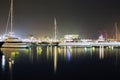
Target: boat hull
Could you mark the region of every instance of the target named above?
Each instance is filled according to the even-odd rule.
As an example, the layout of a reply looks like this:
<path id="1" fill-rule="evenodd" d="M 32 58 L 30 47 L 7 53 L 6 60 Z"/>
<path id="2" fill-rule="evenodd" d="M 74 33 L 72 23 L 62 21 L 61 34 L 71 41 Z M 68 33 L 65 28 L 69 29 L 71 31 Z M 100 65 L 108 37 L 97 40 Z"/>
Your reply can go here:
<path id="1" fill-rule="evenodd" d="M 0 46 L 1 48 L 4 43 L 3 40 L 1 43 L 0 41 Z"/>
<path id="2" fill-rule="evenodd" d="M 25 48 L 29 47 L 29 44 L 27 43 L 5 43 L 0 47 L 5 48 Z"/>

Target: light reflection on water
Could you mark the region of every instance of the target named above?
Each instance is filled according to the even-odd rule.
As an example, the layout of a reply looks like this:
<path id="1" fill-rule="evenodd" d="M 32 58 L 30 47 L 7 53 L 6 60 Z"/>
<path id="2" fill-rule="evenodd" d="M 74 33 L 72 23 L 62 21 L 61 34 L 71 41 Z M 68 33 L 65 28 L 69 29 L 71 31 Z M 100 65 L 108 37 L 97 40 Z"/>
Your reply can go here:
<path id="1" fill-rule="evenodd" d="M 2 55 L 2 60 L 1 58 L 2 62 L 1 65 L 2 63 L 2 71 L 6 70 L 5 69 L 5 55 Z"/>
<path id="2" fill-rule="evenodd" d="M 4 73 L 6 71 L 8 72 L 7 70 L 9 68 L 9 70 L 10 72 L 9 73 L 11 74 L 9 75 L 10 77 L 9 77 L 9 80 L 15 80 L 13 79 L 15 77 L 14 74 L 13 74 L 15 70 L 17 70 L 17 68 L 20 69 L 21 67 L 24 67 L 24 64 L 26 65 L 27 63 L 30 66 L 30 68 L 32 68 L 34 70 L 34 68 L 36 68 L 36 66 L 42 66 L 42 65 L 46 67 L 42 67 L 42 68 L 48 68 L 51 67 L 52 64 L 52 68 L 50 68 L 50 70 L 51 72 L 50 72 L 50 74 L 53 74 L 54 75 L 54 74 L 58 74 L 59 75 L 60 73 L 59 73 L 61 68 L 60 68 L 61 67 L 60 64 L 65 65 L 66 66 L 68 64 L 68 65 L 71 64 L 69 67 L 69 68 L 74 66 L 74 65 L 72 65 L 73 63 L 71 64 L 71 62 L 75 62 L 76 63 L 76 59 L 79 63 L 77 63 L 78 65 L 75 65 L 76 66 L 84 65 L 83 62 L 88 62 L 90 64 L 95 61 L 94 60 L 99 61 L 101 60 L 101 61 L 104 61 L 104 60 L 109 59 L 111 58 L 111 63 L 109 65 L 111 65 L 111 63 L 113 64 L 115 64 L 115 66 L 120 65 L 120 49 L 119 48 L 107 47 L 105 49 L 103 46 L 100 46 L 101 47 L 95 48 L 95 47 L 91 47 L 91 48 L 80 48 L 80 47 L 72 47 L 72 46 L 62 46 L 62 47 L 57 47 L 57 46 L 39 46 L 39 47 L 29 48 L 29 49 L 15 49 L 15 48 L 4 48 L 4 49 L 1 49 L 1 52 L 3 54 L 1 58 L 1 63 L 0 63 L 2 67 L 2 73 Z M 63 64 L 64 62 L 66 62 L 66 61 L 70 63 Z M 15 65 L 20 64 L 20 67 L 18 68 L 18 66 Z M 29 70 L 27 74 L 30 74 L 31 75 L 31 73 L 29 73 L 30 71 Z M 49 73 L 47 70 L 46 73 Z M 39 72 L 39 68 L 38 68 L 38 72 Z M 71 74 L 69 72 L 67 74 Z M 36 75 L 32 75 L 32 76 L 36 76 Z M 53 71 L 51 71 L 51 69 L 52 69 Z M 79 62 L 80 60 L 81 62 Z M 106 64 L 108 64 L 107 62 Z M 9 66 L 7 67 L 7 65 Z M 79 70 L 79 68 L 77 68 Z M 54 72 L 54 74 L 52 72 Z M 55 76 L 52 76 L 55 77 Z M 91 63 L 90 62 L 91 61 Z"/>

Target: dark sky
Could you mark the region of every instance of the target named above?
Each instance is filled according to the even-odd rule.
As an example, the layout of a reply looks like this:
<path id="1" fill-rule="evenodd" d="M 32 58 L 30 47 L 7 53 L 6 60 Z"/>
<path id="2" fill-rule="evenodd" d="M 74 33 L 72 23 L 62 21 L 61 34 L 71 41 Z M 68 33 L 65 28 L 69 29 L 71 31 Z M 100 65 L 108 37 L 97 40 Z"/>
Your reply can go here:
<path id="1" fill-rule="evenodd" d="M 63 37 L 63 35 L 68 34 L 78 34 L 84 38 L 97 38 L 100 33 L 104 33 L 105 31 L 109 35 L 113 34 L 115 30 L 114 23 L 116 22 L 118 23 L 118 27 L 120 27 L 120 0 L 14 0 L 14 15 L 13 22 L 14 26 L 13 29 L 17 36 L 18 35 L 24 37 L 25 37 L 31 34 L 42 37 L 45 36 L 49 36 L 53 37 L 54 31 L 54 16 L 55 16 L 57 20 L 58 34 L 59 37 Z M 10 6 L 10 0 L 0 0 L 0 34 L 3 34 L 5 31 L 6 24 Z"/>

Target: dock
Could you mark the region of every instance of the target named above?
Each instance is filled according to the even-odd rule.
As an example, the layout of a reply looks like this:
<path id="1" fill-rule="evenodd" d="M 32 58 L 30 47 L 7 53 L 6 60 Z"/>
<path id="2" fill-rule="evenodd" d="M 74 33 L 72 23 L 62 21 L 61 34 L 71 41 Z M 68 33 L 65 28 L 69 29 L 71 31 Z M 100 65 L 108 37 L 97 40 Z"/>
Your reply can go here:
<path id="1" fill-rule="evenodd" d="M 103 46 L 104 47 L 111 46 L 120 47 L 120 42 L 72 42 L 68 43 L 60 43 L 57 45 L 62 46 L 72 46 L 85 47 L 94 47 L 92 46 L 96 47 Z"/>

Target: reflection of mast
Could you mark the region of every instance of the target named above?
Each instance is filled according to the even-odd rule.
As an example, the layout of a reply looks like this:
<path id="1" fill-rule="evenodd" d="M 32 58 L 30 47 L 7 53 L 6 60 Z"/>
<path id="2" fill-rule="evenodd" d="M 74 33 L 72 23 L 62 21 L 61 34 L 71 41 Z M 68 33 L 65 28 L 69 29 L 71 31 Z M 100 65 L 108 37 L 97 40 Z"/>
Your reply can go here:
<path id="1" fill-rule="evenodd" d="M 118 62 L 118 57 L 119 49 L 116 49 L 116 55 L 115 53 L 116 57 L 116 67 Z"/>
<path id="2" fill-rule="evenodd" d="M 54 50 L 54 72 L 56 72 L 57 68 L 57 47 L 55 45 Z"/>
<path id="3" fill-rule="evenodd" d="M 116 51 L 116 66 L 118 61 L 117 62 L 117 58 L 118 60 L 117 55 L 118 57 L 117 53 Z"/>
<path id="4" fill-rule="evenodd" d="M 99 49 L 99 57 L 100 59 L 104 59 L 104 46 L 100 46 Z"/>

